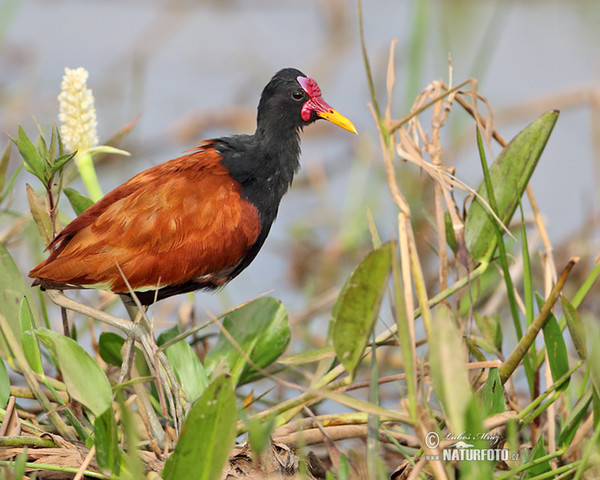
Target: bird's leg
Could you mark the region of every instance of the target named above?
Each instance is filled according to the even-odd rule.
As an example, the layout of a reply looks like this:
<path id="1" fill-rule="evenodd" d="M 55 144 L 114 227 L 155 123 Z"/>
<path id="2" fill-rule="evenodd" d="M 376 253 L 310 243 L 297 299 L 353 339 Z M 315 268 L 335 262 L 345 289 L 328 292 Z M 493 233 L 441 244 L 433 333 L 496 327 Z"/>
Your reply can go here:
<path id="1" fill-rule="evenodd" d="M 164 352 L 157 351 L 154 340 L 150 333 L 149 324 L 142 314 L 140 319 L 141 323 L 131 322 L 102 311 L 98 310 L 66 297 L 63 291 L 49 289 L 45 291 L 50 299 L 58 306 L 93 318 L 121 331 L 129 338 L 138 339 L 144 352 L 147 356 L 149 365 L 156 364 L 149 359 L 158 359 L 156 366 L 157 377 L 166 390 L 173 393 L 173 400 L 169 399 L 172 406 L 172 412 L 177 432 L 183 419 L 183 410 L 181 402 L 181 392 L 179 384 L 169 364 Z M 157 431 L 152 433 L 156 438 L 160 438 Z M 132 341 L 131 350 L 135 352 Z"/>
<path id="2" fill-rule="evenodd" d="M 68 324 L 67 310 L 63 307 L 61 307 L 61 315 L 63 327 L 63 332 L 64 336 L 68 337 L 72 336 L 70 334 L 69 322 Z"/>
<path id="3" fill-rule="evenodd" d="M 165 354 L 157 348 L 152 331 L 151 323 L 146 314 L 148 306 L 142 306 L 132 291 L 131 296 L 122 295 L 123 302 L 128 312 L 134 323 L 138 324 L 142 323 L 144 331 L 148 333 L 147 337 L 137 337 L 137 339 L 142 345 L 142 350 L 144 353 L 149 367 L 153 368 L 157 383 L 157 390 L 162 410 L 165 417 L 167 416 L 167 407 L 165 399 L 165 391 L 166 393 L 170 411 L 173 418 L 176 432 L 178 433 L 183 419 L 183 409 L 181 401 L 181 390 L 178 382 L 169 364 Z M 132 349 L 132 358 L 136 349 Z M 124 371 L 122 368 L 122 375 Z"/>
<path id="4" fill-rule="evenodd" d="M 49 297 L 57 306 L 88 316 L 120 330 L 127 335 L 137 335 L 140 327 L 135 325 L 130 322 L 105 312 L 93 308 L 71 299 L 65 296 L 63 291 L 49 289 L 45 291 Z"/>
<path id="5" fill-rule="evenodd" d="M 119 376 L 118 383 L 122 383 L 127 377 L 130 377 L 131 366 L 133 363 L 135 355 L 135 338 L 132 336 L 127 336 L 124 347 L 123 362 Z M 138 306 L 131 302 L 131 298 L 121 295 L 121 298 L 131 319 L 134 324 L 139 325 L 141 319 L 145 314 L 147 307 Z"/>

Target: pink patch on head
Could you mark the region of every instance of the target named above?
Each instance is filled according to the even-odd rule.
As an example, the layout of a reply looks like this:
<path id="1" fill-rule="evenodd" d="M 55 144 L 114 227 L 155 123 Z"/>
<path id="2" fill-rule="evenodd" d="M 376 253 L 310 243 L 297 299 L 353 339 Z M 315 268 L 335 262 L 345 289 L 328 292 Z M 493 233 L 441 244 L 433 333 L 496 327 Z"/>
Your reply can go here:
<path id="1" fill-rule="evenodd" d="M 298 76 L 297 79 L 298 82 L 311 99 L 317 97 L 321 97 L 321 91 L 316 81 L 309 77 Z"/>
<path id="2" fill-rule="evenodd" d="M 304 121 L 309 121 L 312 111 L 319 113 L 334 111 L 322 98 L 320 89 L 316 81 L 309 77 L 298 76 L 297 79 L 298 82 L 309 97 L 309 99 L 303 106 L 301 112 L 301 116 Z"/>

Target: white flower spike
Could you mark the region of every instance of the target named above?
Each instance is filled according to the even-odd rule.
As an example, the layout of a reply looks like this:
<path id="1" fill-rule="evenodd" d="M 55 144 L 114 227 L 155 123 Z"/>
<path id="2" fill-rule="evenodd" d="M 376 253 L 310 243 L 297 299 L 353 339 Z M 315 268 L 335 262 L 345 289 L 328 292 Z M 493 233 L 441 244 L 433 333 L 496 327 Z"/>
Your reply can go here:
<path id="1" fill-rule="evenodd" d="M 58 97 L 60 104 L 59 119 L 61 123 L 60 131 L 63 142 L 67 150 L 82 153 L 98 145 L 96 112 L 94 106 L 94 98 L 91 89 L 87 88 L 86 82 L 88 77 L 88 71 L 81 67 L 76 69 L 66 68 L 61 85 L 61 92 Z"/>

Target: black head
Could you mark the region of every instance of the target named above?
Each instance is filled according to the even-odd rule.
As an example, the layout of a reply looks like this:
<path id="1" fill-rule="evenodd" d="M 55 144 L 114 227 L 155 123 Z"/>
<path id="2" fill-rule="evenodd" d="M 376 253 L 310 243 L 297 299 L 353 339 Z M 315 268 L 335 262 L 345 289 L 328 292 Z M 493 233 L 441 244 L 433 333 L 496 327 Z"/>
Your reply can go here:
<path id="1" fill-rule="evenodd" d="M 320 89 L 315 81 L 297 69 L 287 68 L 281 70 L 275 74 L 263 90 L 259 104 L 257 121 L 258 129 L 269 128 L 298 130 L 320 118 L 324 118 L 354 133 L 357 131 L 350 121 L 338 113 L 323 100 Z"/>

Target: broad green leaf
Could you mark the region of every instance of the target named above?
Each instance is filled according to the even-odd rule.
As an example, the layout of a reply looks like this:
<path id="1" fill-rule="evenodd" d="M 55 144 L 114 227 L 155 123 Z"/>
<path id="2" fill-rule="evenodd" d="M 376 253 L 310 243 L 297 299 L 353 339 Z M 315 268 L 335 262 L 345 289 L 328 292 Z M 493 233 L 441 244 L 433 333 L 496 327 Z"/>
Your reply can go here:
<path id="1" fill-rule="evenodd" d="M 188 402 L 192 402 L 196 401 L 206 388 L 209 382 L 207 375 L 203 366 L 198 357 L 190 345 L 185 340 L 181 340 L 166 348 L 164 352 L 184 392 Z M 177 326 L 160 335 L 163 342 L 175 337 L 180 333 Z"/>
<path id="2" fill-rule="evenodd" d="M 108 364 L 120 367 L 123 361 L 121 354 L 121 350 L 126 339 L 113 332 L 104 332 L 100 334 L 98 342 L 98 349 L 100 357 Z"/>
<path id="3" fill-rule="evenodd" d="M 0 408 L 4 408 L 9 400 L 10 394 L 10 381 L 7 369 L 4 361 L 0 357 Z"/>
<path id="4" fill-rule="evenodd" d="M 506 411 L 505 397 L 502 383 L 497 368 L 489 368 L 488 377 L 483 389 L 482 396 L 483 405 L 485 412 L 488 417 Z"/>
<path id="5" fill-rule="evenodd" d="M 26 184 L 27 197 L 31 213 L 45 246 L 47 245 L 52 241 L 53 235 L 53 228 L 51 219 L 47 210 L 33 189 L 29 184 Z"/>
<path id="6" fill-rule="evenodd" d="M 43 369 L 40 352 L 37 340 L 35 337 L 34 332 L 35 327 L 33 321 L 33 314 L 26 296 L 21 301 L 19 312 L 19 321 L 21 333 L 21 342 L 24 354 L 28 363 L 34 372 L 43 375 Z"/>
<path id="7" fill-rule="evenodd" d="M 554 314 L 550 313 L 549 317 L 543 327 L 543 334 L 550 368 L 553 380 L 556 381 L 569 370 L 568 355 L 566 346 L 561 329 Z M 536 291 L 535 294 L 538 308 L 543 308 L 544 300 Z M 556 390 L 561 391 L 566 389 L 571 379 L 568 379 Z"/>
<path id="8" fill-rule="evenodd" d="M 207 388 L 203 394 L 193 406 L 187 416 L 174 451 L 167 460 L 161 474 L 163 480 L 176 480 L 190 478 L 198 480 L 212 480 L 220 478 L 223 469 L 228 459 L 234 444 L 236 433 L 237 410 L 232 380 L 227 376 L 223 375 L 216 378 Z"/>
<path id="9" fill-rule="evenodd" d="M 20 340 L 19 311 L 20 302 L 26 297 L 33 313 L 34 325 L 39 325 L 38 319 L 39 315 L 38 311 L 32 306 L 36 305 L 33 301 L 32 290 L 25 282 L 21 273 L 17 267 L 9 253 L 1 242 L 0 244 L 0 284 L 0 311 L 12 329 L 16 337 Z"/>
<path id="10" fill-rule="evenodd" d="M 73 209 L 78 216 L 81 214 L 95 203 L 90 199 L 76 190 L 70 187 L 63 190 Z"/>
<path id="11" fill-rule="evenodd" d="M 96 417 L 100 416 L 111 406 L 112 398 L 111 386 L 105 374 L 96 361 L 74 340 L 44 328 L 40 328 L 35 331 L 36 336 L 43 342 L 55 359 L 56 366 L 61 372 L 68 394 L 89 409 Z"/>
<path id="12" fill-rule="evenodd" d="M 270 297 L 263 297 L 252 301 L 245 305 L 230 312 L 223 321 L 223 327 L 233 338 L 250 359 L 261 368 L 268 366 L 284 352 L 290 340 L 290 332 L 287 312 L 283 304 L 277 299 Z M 225 335 L 221 333 L 216 343 L 210 350 L 205 358 L 204 364 L 207 372 L 211 376 L 225 372 L 233 375 L 234 383 L 243 382 L 255 373 L 255 369 L 246 365 L 243 355 L 239 352 Z"/>
<path id="13" fill-rule="evenodd" d="M 452 317 L 452 313 L 446 306 L 438 306 L 434 315 L 432 333 L 429 343 L 429 360 L 434 390 L 446 414 L 446 418 L 453 432 L 459 432 L 466 431 L 465 416 L 466 410 L 472 396 L 472 392 L 465 363 L 467 357 L 461 335 Z"/>
<path id="14" fill-rule="evenodd" d="M 578 430 L 592 400 L 593 389 L 592 385 L 588 385 L 586 390 L 571 410 L 567 418 L 562 425 L 558 442 L 559 447 L 570 445 L 573 438 L 577 430 Z"/>
<path id="15" fill-rule="evenodd" d="M 581 359 L 587 358 L 586 336 L 585 327 L 575 307 L 565 298 L 561 296 L 561 302 L 566 320 L 567 326 L 571 336 L 573 343 L 578 354 Z"/>
<path id="16" fill-rule="evenodd" d="M 333 344 L 337 357 L 348 372 L 353 375 L 362 357 L 379 312 L 391 264 L 393 244 L 387 243 L 368 254 L 365 258 L 356 268 L 347 281 L 337 300 L 332 313 L 334 318 L 333 331 Z"/>
<path id="17" fill-rule="evenodd" d="M 19 126 L 17 140 L 13 139 L 13 141 L 16 145 L 23 158 L 26 169 L 37 177 L 43 182 L 45 182 L 45 175 L 47 164 L 43 158 L 42 158 L 33 144 L 29 139 L 21 126 Z"/>
<path id="18" fill-rule="evenodd" d="M 518 202 L 524 191 L 541 155 L 558 117 L 558 111 L 551 111 L 538 118 L 516 136 L 503 150 L 492 165 L 489 171 L 498 210 L 497 215 L 505 226 L 509 223 L 518 205 Z M 497 245 L 496 229 L 500 228 L 486 206 L 475 196 L 466 217 L 465 226 L 465 241 L 468 250 L 476 260 L 481 261 L 491 258 Z M 487 201 L 488 197 L 485 181 L 477 189 L 478 195 Z"/>
<path id="19" fill-rule="evenodd" d="M 119 478 L 120 463 L 121 457 L 119 449 L 119 443 L 117 427 L 114 413 L 112 408 L 108 408 L 101 415 L 97 416 L 94 422 L 94 444 L 96 448 L 96 458 L 99 468 L 104 472 L 110 474 L 115 478 Z"/>
<path id="20" fill-rule="evenodd" d="M 544 446 L 544 436 L 540 435 L 537 442 L 530 455 L 525 463 L 530 463 L 539 458 L 546 456 L 546 452 Z M 552 468 L 550 461 L 545 461 L 538 464 L 527 470 L 525 478 L 530 478 L 535 477 L 544 473 L 549 472 Z"/>

